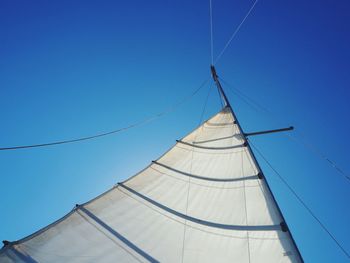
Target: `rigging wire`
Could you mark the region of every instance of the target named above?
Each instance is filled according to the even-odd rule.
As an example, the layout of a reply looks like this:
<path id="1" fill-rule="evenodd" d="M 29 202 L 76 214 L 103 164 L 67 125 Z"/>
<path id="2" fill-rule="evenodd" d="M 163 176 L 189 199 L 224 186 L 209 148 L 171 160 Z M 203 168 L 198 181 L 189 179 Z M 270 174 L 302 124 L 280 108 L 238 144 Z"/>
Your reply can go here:
<path id="1" fill-rule="evenodd" d="M 345 178 L 348 183 L 350 183 L 350 176 L 347 174 L 346 174 L 344 170 L 339 167 L 336 163 L 329 158 L 318 148 L 314 145 L 307 141 L 305 136 L 301 131 L 297 131 L 299 134 L 303 139 L 304 140 L 299 139 L 299 141 L 296 137 L 289 134 L 283 134 L 286 136 L 290 139 L 300 144 L 313 153 L 321 159 L 325 161 L 341 175 Z"/>
<path id="2" fill-rule="evenodd" d="M 204 104 L 199 120 L 199 122 L 198 126 L 200 126 L 203 120 L 203 119 L 207 105 L 211 90 L 212 90 L 212 85 L 210 85 L 209 88 Z M 187 190 L 186 205 L 185 214 L 187 217 L 188 210 L 189 200 L 191 181 L 191 177 L 188 177 L 188 186 Z M 187 219 L 185 219 L 184 226 L 183 236 L 182 249 L 182 262 L 184 262 L 184 258 L 185 242 L 186 233 Z M 193 162 L 194 148 L 193 146 L 192 148 L 190 166 L 190 173 L 192 173 Z M 195 134 L 194 141 L 196 141 L 200 127 L 195 131 Z"/>
<path id="3" fill-rule="evenodd" d="M 214 61 L 213 50 L 213 26 L 212 9 L 212 0 L 209 0 L 210 17 L 210 40 L 211 56 L 211 63 L 213 66 Z"/>
<path id="4" fill-rule="evenodd" d="M 231 91 L 237 95 L 243 99 L 241 100 L 245 100 L 246 103 L 253 108 L 258 111 L 260 110 L 270 114 L 272 114 L 272 112 L 271 112 L 266 108 L 253 99 L 247 95 L 243 93 L 243 92 L 233 85 L 229 83 L 220 77 L 220 80 L 228 86 L 231 90 Z"/>
<path id="5" fill-rule="evenodd" d="M 337 173 L 344 177 L 349 184 L 350 182 L 350 176 L 344 170 L 340 168 L 336 162 L 332 160 L 325 154 L 316 146 L 309 141 L 306 137 L 303 132 L 301 132 L 299 128 L 296 132 L 302 138 L 297 138 L 297 137 L 287 133 L 285 134 L 283 133 L 284 136 L 293 141 L 298 143 L 314 154 L 322 160 L 326 161 L 331 167 L 337 171 Z M 219 79 L 226 84 L 229 88 L 229 90 L 242 99 L 247 105 L 251 107 L 258 112 L 260 111 L 263 112 L 273 121 L 283 125 L 284 123 L 281 122 L 274 113 L 270 111 L 266 108 L 245 94 L 236 87 L 230 84 L 226 81 L 221 78 Z"/>
<path id="6" fill-rule="evenodd" d="M 249 140 L 250 144 L 262 158 L 273 171 L 286 186 L 302 205 L 309 213 L 318 223 L 321 227 L 329 236 L 336 244 L 346 256 L 350 259 L 350 255 L 335 237 L 320 220 L 309 207 L 295 191 L 291 186 L 282 176 L 272 165 L 266 158 L 258 148 Z"/>
<path id="7" fill-rule="evenodd" d="M 238 97 L 245 103 L 250 107 L 256 111 L 257 112 L 259 112 L 259 110 L 255 105 L 250 103 L 249 100 L 246 99 L 243 95 L 236 91 L 232 89 L 231 88 L 226 82 L 221 79 L 220 80 L 227 85 L 230 89 L 227 90 L 233 94 L 233 95 Z"/>
<path id="8" fill-rule="evenodd" d="M 161 112 L 152 116 L 124 127 L 120 128 L 110 131 L 89 136 L 72 139 L 66 140 L 56 141 L 45 143 L 39 144 L 25 145 L 5 147 L 0 147 L 0 151 L 13 150 L 32 148 L 44 147 L 57 145 L 73 143 L 77 142 L 90 140 L 110 135 L 124 131 L 146 124 L 162 117 L 165 115 L 174 111 L 188 100 L 195 96 L 202 88 L 206 85 L 210 78 L 203 81 L 201 85 L 189 95 L 184 98 L 178 102 Z"/>
<path id="9" fill-rule="evenodd" d="M 246 20 L 254 8 L 258 1 L 259 0 L 255 0 L 251 7 L 243 19 L 237 27 L 227 42 L 222 50 L 219 54 L 214 63 L 215 64 L 217 63 L 226 50 L 227 48 L 235 37 Z"/>
<path id="10" fill-rule="evenodd" d="M 257 148 L 249 139 L 250 143 L 257 152 L 274 172 L 279 178 L 287 187 L 302 205 L 317 222 L 347 257 L 350 258 L 350 255 L 335 237 L 320 220 L 307 205 L 295 191 L 281 175 Z M 222 56 L 228 47 L 239 31 L 241 27 L 248 17 L 254 8 L 258 1 L 259 0 L 255 0 L 253 4 L 241 22 L 231 36 L 227 42 L 222 50 L 217 57 L 213 64 L 213 52 L 212 13 L 212 9 L 211 0 L 209 0 L 210 4 L 210 17 L 211 47 L 211 51 L 212 65 L 216 64 Z M 300 142 L 306 147 L 318 154 L 321 158 L 325 160 L 334 168 L 346 178 L 350 181 L 350 177 L 344 173 L 344 171 L 338 167 L 336 163 L 331 160 L 320 151 L 320 150 L 309 143 L 307 144 L 304 142 Z M 261 108 L 265 113 L 270 113 L 267 109 L 256 102 L 250 98 L 238 89 L 236 91 L 240 98 L 256 110 Z M 290 136 L 288 137 L 298 141 L 295 137 Z"/>

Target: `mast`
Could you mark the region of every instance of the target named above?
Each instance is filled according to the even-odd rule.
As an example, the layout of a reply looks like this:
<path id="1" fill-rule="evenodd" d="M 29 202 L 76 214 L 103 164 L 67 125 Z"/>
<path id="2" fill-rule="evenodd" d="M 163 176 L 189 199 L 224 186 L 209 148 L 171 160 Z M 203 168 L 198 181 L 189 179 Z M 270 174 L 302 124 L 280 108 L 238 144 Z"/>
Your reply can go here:
<path id="1" fill-rule="evenodd" d="M 260 180 L 265 180 L 265 183 L 275 205 L 283 221 L 280 224 L 283 232 L 288 232 L 289 235 L 302 262 L 304 262 L 298 247 L 289 229 L 288 225 L 278 204 L 275 198 L 267 180 L 261 168 L 251 147 L 247 138 L 248 133 L 244 132 L 234 111 L 222 87 L 215 69 L 214 65 L 210 65 L 211 72 L 213 79 L 215 82 L 222 99 L 224 103 L 225 107 L 228 107 L 232 114 L 234 118 L 236 124 L 241 134 L 244 141 L 244 145 L 247 147 L 248 151 L 252 157 L 254 163 L 258 170 L 258 175 Z M 289 130 L 293 129 L 293 127 L 290 127 L 286 129 L 281 129 L 273 131 L 268 131 L 271 132 Z"/>

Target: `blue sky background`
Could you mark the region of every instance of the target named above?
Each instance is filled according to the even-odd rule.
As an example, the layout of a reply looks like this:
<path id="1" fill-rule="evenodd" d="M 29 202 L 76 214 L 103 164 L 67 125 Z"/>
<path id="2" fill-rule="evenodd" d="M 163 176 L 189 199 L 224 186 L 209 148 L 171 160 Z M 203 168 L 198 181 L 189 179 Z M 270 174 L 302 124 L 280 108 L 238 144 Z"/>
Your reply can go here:
<path id="1" fill-rule="evenodd" d="M 122 127 L 164 110 L 192 92 L 209 76 L 210 53 L 209 28 L 209 1 L 5 1 L 0 2 L 0 146 L 40 143 L 89 135 Z M 305 0 L 283 1 L 261 0 L 217 65 L 218 74 L 271 111 L 281 122 L 274 122 L 265 115 L 250 108 L 223 84 L 246 132 L 292 125 L 302 133 L 349 174 L 350 170 L 349 140 L 350 58 L 350 4 L 348 0 L 328 1 Z M 45 226 L 71 210 L 76 203 L 83 203 L 137 172 L 156 158 L 197 125 L 209 84 L 197 96 L 178 110 L 150 124 L 112 136 L 93 141 L 54 147 L 0 152 L 0 239 L 17 240 Z M 282 134 L 275 134 L 252 138 L 252 142 L 258 147 L 344 246 L 350 252 L 350 183 L 326 163 Z M 260 162 L 306 262 L 349 262 L 342 253 L 262 160 Z M 214 54 L 218 54 L 253 2 L 246 0 L 213 0 L 214 32 Z M 219 110 L 219 101 L 216 92 L 211 92 L 205 118 Z"/>

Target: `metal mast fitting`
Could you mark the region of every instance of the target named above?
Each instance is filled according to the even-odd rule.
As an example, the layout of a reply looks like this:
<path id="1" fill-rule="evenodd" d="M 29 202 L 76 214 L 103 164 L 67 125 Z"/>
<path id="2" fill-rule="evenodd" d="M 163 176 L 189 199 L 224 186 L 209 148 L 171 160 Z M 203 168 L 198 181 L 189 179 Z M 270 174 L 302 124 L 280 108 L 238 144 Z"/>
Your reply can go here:
<path id="1" fill-rule="evenodd" d="M 230 104 L 226 96 L 226 95 L 223 90 L 218 78 L 215 67 L 212 65 L 210 66 L 211 70 L 212 76 L 216 84 L 221 98 L 224 103 L 225 108 L 226 107 L 230 107 L 231 108 Z"/>

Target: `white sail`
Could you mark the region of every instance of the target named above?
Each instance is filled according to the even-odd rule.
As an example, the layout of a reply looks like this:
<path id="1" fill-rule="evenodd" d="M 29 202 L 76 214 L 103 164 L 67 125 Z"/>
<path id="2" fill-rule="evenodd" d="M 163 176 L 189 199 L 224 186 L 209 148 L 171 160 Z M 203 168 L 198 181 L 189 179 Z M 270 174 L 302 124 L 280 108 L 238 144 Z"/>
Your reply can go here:
<path id="1" fill-rule="evenodd" d="M 22 240 L 8 244 L 0 251 L 0 262 L 227 262 L 303 262 L 288 230 L 284 227 L 283 220 L 264 179 L 259 179 L 258 170 L 229 108 L 224 109 L 181 140 L 169 151 L 138 174 L 91 201 L 78 207 L 59 221 Z"/>

